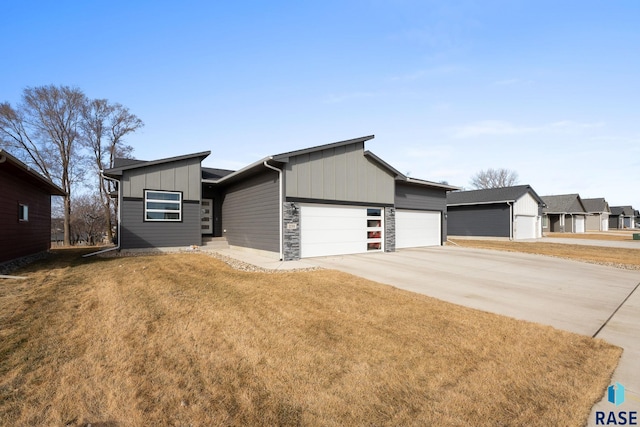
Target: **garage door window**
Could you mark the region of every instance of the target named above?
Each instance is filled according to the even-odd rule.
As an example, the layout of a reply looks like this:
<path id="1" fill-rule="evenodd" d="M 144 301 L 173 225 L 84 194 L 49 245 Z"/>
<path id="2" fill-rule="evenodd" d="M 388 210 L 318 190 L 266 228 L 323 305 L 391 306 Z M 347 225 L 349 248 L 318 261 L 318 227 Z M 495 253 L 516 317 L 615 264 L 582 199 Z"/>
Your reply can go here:
<path id="1" fill-rule="evenodd" d="M 378 208 L 367 208 L 367 251 L 380 251 L 383 249 L 382 242 L 382 228 L 383 224 L 382 217 L 382 209 Z"/>

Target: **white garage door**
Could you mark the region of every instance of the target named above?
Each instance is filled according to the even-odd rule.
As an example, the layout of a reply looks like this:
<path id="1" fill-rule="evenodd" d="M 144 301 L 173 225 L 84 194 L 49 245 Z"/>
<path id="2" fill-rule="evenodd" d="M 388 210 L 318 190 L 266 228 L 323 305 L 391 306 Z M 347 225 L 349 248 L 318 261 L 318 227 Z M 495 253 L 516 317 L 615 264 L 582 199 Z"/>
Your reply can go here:
<path id="1" fill-rule="evenodd" d="M 404 210 L 396 210 L 396 248 L 403 248 L 441 245 L 441 213 L 439 212 Z"/>
<path id="2" fill-rule="evenodd" d="M 609 229 L 609 225 L 608 218 L 603 218 L 601 221 L 601 231 L 608 231 Z"/>
<path id="3" fill-rule="evenodd" d="M 574 219 L 575 230 L 573 231 L 576 233 L 584 233 L 585 231 L 585 217 L 583 216 L 575 216 Z"/>
<path id="4" fill-rule="evenodd" d="M 383 227 L 384 209 L 375 207 L 371 208 L 356 206 L 345 206 L 310 204 L 300 204 L 300 214 L 301 258 L 309 257 L 360 253 L 372 251 L 381 251 L 383 247 Z"/>
<path id="5" fill-rule="evenodd" d="M 532 239 L 538 237 L 536 230 L 537 221 L 537 217 L 520 215 L 515 215 L 514 239 Z"/>

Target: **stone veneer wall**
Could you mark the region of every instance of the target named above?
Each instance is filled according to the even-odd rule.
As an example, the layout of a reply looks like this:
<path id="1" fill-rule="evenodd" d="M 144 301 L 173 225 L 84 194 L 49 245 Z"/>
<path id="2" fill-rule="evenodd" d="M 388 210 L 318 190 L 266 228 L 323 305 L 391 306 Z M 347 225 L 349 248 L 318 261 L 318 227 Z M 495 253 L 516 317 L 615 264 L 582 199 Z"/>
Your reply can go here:
<path id="1" fill-rule="evenodd" d="M 286 261 L 296 260 L 300 259 L 300 205 L 294 202 L 283 202 L 283 260 Z"/>
<path id="2" fill-rule="evenodd" d="M 384 209 L 385 239 L 385 252 L 395 252 L 395 243 L 396 239 L 395 230 L 395 207 L 388 207 Z"/>

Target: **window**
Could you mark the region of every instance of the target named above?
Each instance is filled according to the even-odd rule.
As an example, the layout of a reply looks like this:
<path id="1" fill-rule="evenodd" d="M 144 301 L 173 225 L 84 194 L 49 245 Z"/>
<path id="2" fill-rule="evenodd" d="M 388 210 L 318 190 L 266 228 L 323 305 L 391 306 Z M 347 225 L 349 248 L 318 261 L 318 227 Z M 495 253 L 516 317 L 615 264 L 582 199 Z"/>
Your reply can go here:
<path id="1" fill-rule="evenodd" d="M 182 193 L 178 192 L 158 191 L 145 190 L 145 221 L 169 221 L 178 222 L 182 220 Z"/>
<path id="2" fill-rule="evenodd" d="M 28 205 L 20 204 L 19 205 L 19 211 L 18 218 L 19 216 L 19 221 L 23 222 L 27 222 L 29 220 L 28 217 Z"/>
<path id="3" fill-rule="evenodd" d="M 367 208 L 367 251 L 379 251 L 383 249 L 382 242 L 382 227 L 383 223 L 382 218 L 382 208 Z"/>

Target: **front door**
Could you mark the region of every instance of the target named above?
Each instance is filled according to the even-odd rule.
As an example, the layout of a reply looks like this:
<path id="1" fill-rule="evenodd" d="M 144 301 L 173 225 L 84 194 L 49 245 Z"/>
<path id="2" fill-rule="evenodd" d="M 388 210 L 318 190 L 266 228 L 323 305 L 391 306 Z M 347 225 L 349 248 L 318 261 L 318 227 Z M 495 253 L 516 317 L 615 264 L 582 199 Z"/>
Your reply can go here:
<path id="1" fill-rule="evenodd" d="M 201 234 L 213 234 L 213 199 L 202 199 L 201 204 Z"/>

